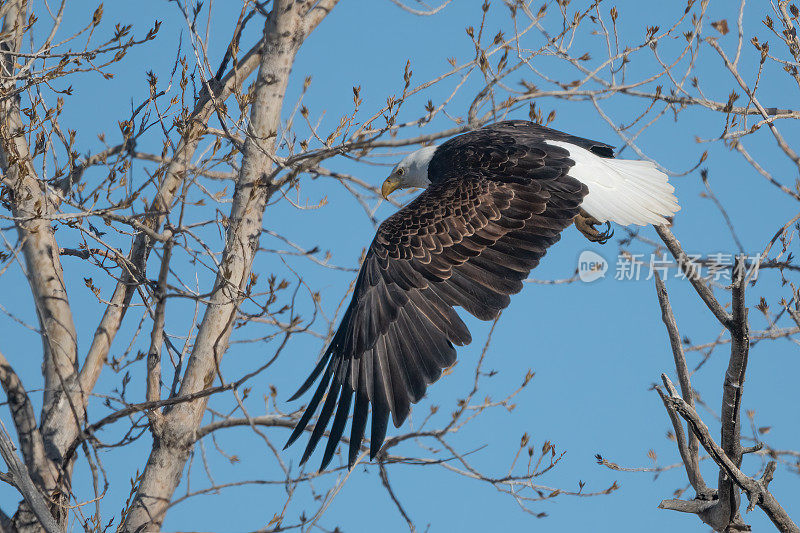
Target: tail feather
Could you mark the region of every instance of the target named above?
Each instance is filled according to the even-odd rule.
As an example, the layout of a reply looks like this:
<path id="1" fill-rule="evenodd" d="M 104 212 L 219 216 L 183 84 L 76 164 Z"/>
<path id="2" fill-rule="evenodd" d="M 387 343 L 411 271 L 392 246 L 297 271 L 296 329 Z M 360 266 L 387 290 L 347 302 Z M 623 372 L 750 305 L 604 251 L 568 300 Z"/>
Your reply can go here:
<path id="1" fill-rule="evenodd" d="M 667 223 L 666 217 L 670 217 L 680 209 L 674 193 L 674 187 L 668 183 L 668 177 L 650 161 L 624 160 L 600 157 L 585 149 L 567 142 L 549 140 L 547 143 L 567 149 L 575 165 L 569 170 L 569 175 L 586 184 L 590 193 L 583 199 L 582 207 L 586 212 L 601 222 L 612 221 L 622 225 L 658 225 Z"/>

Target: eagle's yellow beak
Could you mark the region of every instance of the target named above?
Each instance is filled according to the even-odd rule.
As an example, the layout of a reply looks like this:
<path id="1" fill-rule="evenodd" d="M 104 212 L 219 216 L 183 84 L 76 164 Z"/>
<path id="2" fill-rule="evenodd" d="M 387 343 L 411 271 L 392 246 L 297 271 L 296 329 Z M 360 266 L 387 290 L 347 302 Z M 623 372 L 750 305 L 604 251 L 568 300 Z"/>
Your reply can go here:
<path id="1" fill-rule="evenodd" d="M 381 189 L 381 193 L 384 199 L 388 200 L 388 196 L 394 191 L 400 188 L 400 182 L 398 178 L 394 175 L 390 175 L 383 183 Z"/>

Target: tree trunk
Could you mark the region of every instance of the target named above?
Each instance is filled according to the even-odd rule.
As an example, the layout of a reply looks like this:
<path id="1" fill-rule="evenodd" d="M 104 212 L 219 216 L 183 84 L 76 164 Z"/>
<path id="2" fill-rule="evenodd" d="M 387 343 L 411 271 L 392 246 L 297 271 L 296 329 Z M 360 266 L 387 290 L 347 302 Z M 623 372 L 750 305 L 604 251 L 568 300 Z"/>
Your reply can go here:
<path id="1" fill-rule="evenodd" d="M 263 213 L 271 191 L 268 176 L 272 168 L 275 145 L 284 96 L 295 55 L 305 36 L 303 21 L 300 12 L 303 4 L 283 0 L 275 2 L 264 28 L 264 48 L 255 85 L 255 99 L 251 111 L 248 135 L 244 146 L 240 173 L 238 177 L 220 269 L 191 354 L 179 395 L 196 393 L 211 385 L 216 377 L 216 369 L 227 347 L 238 305 L 248 280 L 261 232 Z M 203 417 L 207 402 L 205 398 L 190 403 L 180 404 L 165 412 L 163 417 L 152 425 L 154 444 L 134 501 L 125 521 L 124 530 L 130 532 L 159 530 L 172 497 L 180 481 L 184 467 L 195 440 L 195 433 Z"/>

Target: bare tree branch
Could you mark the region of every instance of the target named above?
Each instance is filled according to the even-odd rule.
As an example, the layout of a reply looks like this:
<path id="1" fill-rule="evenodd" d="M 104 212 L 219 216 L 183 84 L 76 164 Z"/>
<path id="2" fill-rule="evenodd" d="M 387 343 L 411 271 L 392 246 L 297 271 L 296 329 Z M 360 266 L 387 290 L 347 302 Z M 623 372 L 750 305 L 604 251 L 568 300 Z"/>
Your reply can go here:
<path id="1" fill-rule="evenodd" d="M 745 475 L 711 436 L 708 428 L 702 421 L 697 413 L 677 394 L 670 394 L 668 400 L 674 408 L 692 427 L 702 445 L 729 478 L 739 487 L 747 493 L 751 503 L 761 507 L 779 531 L 797 533 L 799 529 L 768 489 L 768 484 L 771 479 L 771 474 L 760 480 L 756 480 Z M 661 375 L 665 383 L 670 383 L 667 375 Z M 674 505 L 673 509 L 679 510 L 678 505 Z M 687 504 L 686 509 L 691 508 L 692 504 Z M 774 466 L 769 469 L 774 472 Z"/>
<path id="2" fill-rule="evenodd" d="M 682 249 L 677 239 L 667 226 L 655 226 L 656 231 L 666 245 L 670 252 L 675 258 L 679 266 L 701 298 L 717 319 L 724 325 L 729 325 L 732 319 L 730 315 L 721 305 L 714 296 L 712 291 L 701 277 L 699 269 Z"/>
<path id="3" fill-rule="evenodd" d="M 64 530 L 53 517 L 46 502 L 31 478 L 25 466 L 16 454 L 14 446 L 4 426 L 0 420 L 0 454 L 8 467 L 12 482 L 22 495 L 43 528 L 48 533 L 60 533 Z"/>
<path id="4" fill-rule="evenodd" d="M 231 210 L 221 266 L 180 389 L 180 395 L 191 394 L 207 387 L 214 381 L 219 363 L 227 347 L 239 301 L 248 280 L 261 229 L 263 212 L 269 197 L 274 188 L 269 177 L 285 91 L 294 57 L 303 39 L 304 22 L 298 4 L 283 0 L 274 3 L 264 29 L 264 51 L 261 58 L 241 167 Z M 159 525 L 163 520 L 166 505 L 178 484 L 198 427 L 205 411 L 206 400 L 179 405 L 164 414 L 163 426 L 153 425 L 154 446 L 125 526 L 125 531 L 137 531 L 147 524 Z"/>
<path id="5" fill-rule="evenodd" d="M 47 414 L 55 403 L 64 405 L 69 402 L 58 392 L 73 385 L 77 370 L 77 339 L 59 255 L 59 248 L 52 227 L 41 215 L 53 212 L 59 202 L 42 189 L 32 163 L 32 159 L 25 138 L 18 97 L 5 97 L 0 100 L 0 164 L 5 180 L 13 189 L 12 213 L 17 221 L 16 227 L 23 245 L 27 277 L 30 284 L 43 334 L 45 377 L 45 394 L 43 414 Z M 14 91 L 15 57 L 9 53 L 19 51 L 26 15 L 26 1 L 16 0 L 11 2 L 3 20 L 2 32 L 6 39 L 1 45 L 0 57 L 3 73 L 3 80 L 0 87 L 5 95 Z"/>
<path id="6" fill-rule="evenodd" d="M 5 392 L 26 466 L 38 487 L 51 489 L 56 486 L 57 474 L 53 466 L 47 459 L 42 438 L 36 423 L 36 419 L 33 407 L 26 391 L 19 378 L 4 355 L 0 352 L 0 384 Z"/>
<path id="7" fill-rule="evenodd" d="M 661 308 L 663 321 L 667 330 L 683 397 L 687 404 L 694 408 L 694 392 L 691 386 L 690 377 L 684 354 L 681 340 L 674 315 L 670 304 L 668 294 L 659 274 L 656 272 L 654 276 L 657 294 Z M 699 466 L 699 450 L 697 437 L 689 430 L 687 447 L 682 425 L 674 417 L 672 421 L 675 430 L 680 454 L 686 469 L 688 478 L 699 497 L 704 498 L 708 497 L 708 490 L 702 477 Z M 674 412 L 670 411 L 671 417 Z"/>

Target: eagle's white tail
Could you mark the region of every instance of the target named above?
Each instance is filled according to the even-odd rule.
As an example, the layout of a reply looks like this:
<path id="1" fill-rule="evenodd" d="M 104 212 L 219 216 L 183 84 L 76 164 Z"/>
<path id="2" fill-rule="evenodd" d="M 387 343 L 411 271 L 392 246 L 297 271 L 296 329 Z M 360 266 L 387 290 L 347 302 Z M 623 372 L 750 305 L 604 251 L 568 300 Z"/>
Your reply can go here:
<path id="1" fill-rule="evenodd" d="M 622 225 L 658 225 L 667 223 L 666 217 L 671 216 L 680 209 L 674 194 L 674 187 L 668 183 L 668 177 L 648 161 L 626 160 L 599 157 L 588 150 L 567 142 L 547 140 L 546 143 L 567 149 L 575 165 L 569 171 L 569 175 L 587 185 L 589 193 L 583 200 L 582 207 L 587 213 L 601 222 L 612 221 Z"/>

